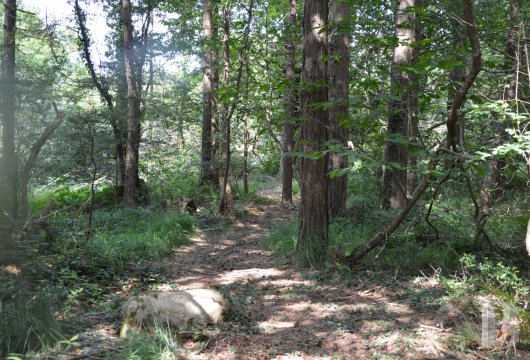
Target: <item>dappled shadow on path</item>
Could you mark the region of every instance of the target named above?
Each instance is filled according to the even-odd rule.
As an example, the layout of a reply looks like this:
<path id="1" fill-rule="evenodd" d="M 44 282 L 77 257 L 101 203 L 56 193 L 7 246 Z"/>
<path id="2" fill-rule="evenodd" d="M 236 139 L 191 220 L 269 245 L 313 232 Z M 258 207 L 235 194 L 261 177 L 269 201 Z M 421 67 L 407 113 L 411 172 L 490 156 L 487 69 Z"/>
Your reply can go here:
<path id="1" fill-rule="evenodd" d="M 181 249 L 163 265 L 173 280 L 172 287 L 187 288 L 210 286 L 221 286 L 229 292 L 233 303 L 232 315 L 215 336 L 200 351 L 200 356 L 210 359 L 371 359 L 375 357 L 437 359 L 446 358 L 438 345 L 439 340 L 448 337 L 447 332 L 437 328 L 435 312 L 431 309 L 421 312 L 412 304 L 399 302 L 399 291 L 385 286 L 378 286 L 376 281 L 347 284 L 343 281 L 318 281 L 317 273 L 309 271 L 300 271 L 290 264 L 278 260 L 265 246 L 267 231 L 279 223 L 296 217 L 295 211 L 284 209 L 275 204 L 256 206 L 245 219 L 235 223 L 226 231 L 205 231 L 194 239 L 194 245 Z M 185 346 L 194 348 L 194 343 Z"/>

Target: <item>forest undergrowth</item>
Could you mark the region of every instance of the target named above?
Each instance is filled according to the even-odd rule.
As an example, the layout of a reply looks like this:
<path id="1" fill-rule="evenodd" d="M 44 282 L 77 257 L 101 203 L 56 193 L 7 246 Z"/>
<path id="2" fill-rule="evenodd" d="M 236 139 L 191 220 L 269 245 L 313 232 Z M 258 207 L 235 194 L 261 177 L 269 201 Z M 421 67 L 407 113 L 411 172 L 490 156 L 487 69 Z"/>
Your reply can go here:
<path id="1" fill-rule="evenodd" d="M 29 244 L 34 253 L 2 269 L 2 318 L 0 322 L 0 353 L 11 358 L 78 358 L 107 357 L 123 359 L 202 358 L 348 358 L 353 350 L 359 358 L 392 359 L 413 356 L 438 356 L 523 358 L 528 350 L 528 266 L 523 262 L 506 261 L 494 248 L 510 251 L 525 228 L 526 213 L 515 214 L 500 211 L 489 220 L 492 245 L 476 241 L 468 202 L 463 197 L 449 197 L 437 202 L 431 214 L 437 233 L 424 220 L 424 209 L 419 208 L 384 246 L 351 269 L 343 261 L 353 247 L 365 241 L 392 216 L 391 210 L 380 210 L 361 183 L 351 187 L 347 213 L 330 225 L 330 246 L 326 269 L 300 272 L 293 258 L 297 240 L 296 209 L 280 207 L 277 180 L 264 174 L 252 180 L 249 193 L 245 194 L 239 184 L 235 186 L 237 218 L 230 221 L 216 215 L 215 201 L 205 201 L 204 192 L 191 184 L 173 190 L 180 194 L 174 203 L 160 202 L 146 208 L 118 209 L 110 207 L 112 193 L 104 188 L 97 194 L 91 228 L 87 228 L 88 214 L 71 210 L 57 211 L 33 232 Z M 234 304 L 225 324 L 215 330 L 193 329 L 172 329 L 160 324 L 153 332 L 123 341 L 118 336 L 121 320 L 120 306 L 132 294 L 163 289 L 187 288 L 206 285 L 221 287 Z M 493 350 L 480 349 L 480 301 L 485 298 L 493 300 L 500 312 L 503 303 L 512 304 L 519 331 L 520 344 L 514 348 L 509 333 L 499 332 L 500 343 Z M 64 186 L 52 192 L 42 189 L 34 193 L 32 203 L 36 212 L 51 204 L 57 210 L 75 203 L 83 205 L 87 189 Z M 186 212 L 185 202 L 196 197 L 198 206 L 192 216 Z M 512 207 L 508 198 L 502 206 L 522 210 L 521 206 Z M 282 334 L 288 328 L 292 328 L 292 335 Z M 197 239 L 210 245 L 204 248 Z"/>

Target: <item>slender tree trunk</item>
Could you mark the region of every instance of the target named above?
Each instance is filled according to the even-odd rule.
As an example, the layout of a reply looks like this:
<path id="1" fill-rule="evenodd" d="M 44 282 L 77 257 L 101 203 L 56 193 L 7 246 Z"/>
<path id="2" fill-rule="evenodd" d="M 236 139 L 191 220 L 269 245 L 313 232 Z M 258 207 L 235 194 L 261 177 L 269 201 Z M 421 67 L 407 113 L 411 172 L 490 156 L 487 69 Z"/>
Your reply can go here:
<path id="1" fill-rule="evenodd" d="M 140 101 L 138 93 L 136 75 L 134 44 L 131 4 L 131 0 L 122 0 L 123 13 L 125 68 L 127 82 L 128 96 L 128 115 L 126 161 L 126 166 L 124 196 L 126 206 L 134 206 L 138 204 L 138 185 L 139 181 L 138 168 L 139 155 L 140 133 Z"/>
<path id="2" fill-rule="evenodd" d="M 329 112 L 321 106 L 316 106 L 327 102 L 328 97 L 326 84 L 327 80 L 326 62 L 328 43 L 327 27 L 328 9 L 327 0 L 305 0 L 304 5 L 303 32 L 302 88 L 301 97 L 302 114 L 301 123 L 301 145 L 304 156 L 301 162 L 301 194 L 299 236 L 299 240 L 297 244 L 297 254 L 300 261 L 304 264 L 321 266 L 325 263 L 328 241 L 328 203 L 327 158 L 325 154 L 328 131 L 327 127 Z M 314 154 L 322 154 L 316 160 Z"/>
<path id="3" fill-rule="evenodd" d="M 16 150 L 15 143 L 15 127 L 16 121 L 15 114 L 16 100 L 15 96 L 16 78 L 15 54 L 16 50 L 16 30 L 17 4 L 16 0 L 4 0 L 4 22 L 3 45 L 2 74 L 1 99 L 3 127 L 2 128 L 2 155 L 1 172 L 2 174 L 0 192 L 0 219 L 3 219 L 6 213 L 9 222 L 16 220 L 18 199 L 17 198 L 18 191 Z"/>
<path id="4" fill-rule="evenodd" d="M 249 171 L 248 167 L 249 147 L 249 141 L 250 137 L 249 130 L 249 100 L 250 70 L 250 65 L 247 57 L 245 67 L 246 65 L 246 76 L 245 103 L 246 107 L 244 115 L 243 143 L 243 177 L 244 193 L 248 194 L 249 190 L 248 185 L 248 175 Z"/>
<path id="5" fill-rule="evenodd" d="M 143 69 L 146 62 L 149 51 L 149 33 L 154 23 L 153 12 L 153 7 L 151 2 L 147 2 L 147 9 L 145 18 L 143 22 L 139 44 L 140 51 L 138 60 L 135 65 L 136 65 L 136 74 L 138 97 L 141 100 L 145 100 L 142 92 L 143 90 L 144 77 L 144 73 Z M 146 86 L 146 90 L 148 90 L 148 86 Z M 143 105 L 145 106 L 145 101 Z"/>
<path id="6" fill-rule="evenodd" d="M 399 41 L 399 45 L 394 50 L 392 66 L 390 113 L 388 123 L 388 135 L 391 139 L 387 141 L 385 148 L 385 166 L 383 172 L 383 207 L 399 208 L 404 205 L 407 199 L 407 167 L 408 159 L 405 147 L 396 141 L 395 137 L 407 137 L 408 122 L 410 111 L 410 92 L 412 88 L 413 79 L 410 73 L 404 70 L 402 66 L 412 64 L 414 56 L 414 49 L 411 45 L 416 41 L 414 28 L 415 16 L 408 8 L 418 6 L 419 0 L 399 0 L 395 17 L 395 34 Z"/>
<path id="7" fill-rule="evenodd" d="M 219 179 L 221 198 L 219 208 L 220 213 L 227 216 L 234 216 L 235 214 L 233 203 L 233 198 L 229 179 L 230 153 L 230 139 L 231 135 L 230 126 L 230 105 L 228 101 L 223 104 L 223 109 L 221 123 L 221 137 L 220 148 L 222 153 L 221 158 L 221 169 Z M 224 64 L 223 69 L 223 87 L 227 88 L 230 84 L 230 24 L 229 20 L 230 10 L 227 5 L 223 9 L 223 60 Z"/>
<path id="8" fill-rule="evenodd" d="M 96 183 L 98 171 L 97 163 L 95 153 L 95 140 L 97 133 L 97 129 L 91 122 L 89 118 L 86 123 L 89 136 L 90 136 L 90 159 L 92 167 L 90 194 L 89 206 L 88 211 L 88 219 L 87 224 L 86 239 L 88 240 L 92 233 L 92 229 L 95 197 L 96 191 Z"/>
<path id="9" fill-rule="evenodd" d="M 215 120 L 214 115 L 214 89 L 215 65 L 214 61 L 215 55 L 213 33 L 213 15 L 212 0 L 204 0 L 203 9 L 203 38 L 205 43 L 203 53 L 203 78 L 202 82 L 203 92 L 202 134 L 201 139 L 201 173 L 200 178 L 202 183 L 215 184 L 213 160 L 214 154 L 213 148 L 214 124 Z"/>
<path id="10" fill-rule="evenodd" d="M 420 143 L 419 120 L 418 116 L 419 110 L 419 97 L 421 89 L 420 84 L 422 77 L 415 72 L 410 74 L 410 84 L 407 90 L 407 139 L 415 146 Z M 414 153 L 407 156 L 408 165 L 407 168 L 407 190 L 409 197 L 420 181 L 420 176 L 417 168 L 418 162 L 418 156 Z M 411 24 L 415 43 L 421 41 L 422 37 L 422 33 L 420 23 L 417 18 L 416 14 L 414 14 L 414 22 Z M 413 46 L 411 64 L 415 64 L 422 48 L 417 46 Z M 419 7 L 423 5 L 423 0 L 415 0 L 415 6 Z"/>
<path id="11" fill-rule="evenodd" d="M 128 126 L 128 110 L 127 87 L 127 78 L 125 72 L 125 67 L 118 75 L 119 79 L 117 84 L 116 101 L 115 111 L 113 115 L 117 125 L 117 133 L 114 135 L 119 139 L 117 147 L 117 151 L 119 155 L 117 158 L 119 170 L 120 182 L 123 186 L 119 189 L 118 194 L 120 198 L 124 197 L 125 182 L 126 176 L 126 158 L 127 148 Z"/>
<path id="12" fill-rule="evenodd" d="M 212 87 L 212 95 L 211 99 L 212 105 L 211 128 L 212 152 L 212 164 L 211 162 L 213 180 L 212 185 L 216 186 L 219 182 L 220 165 L 219 156 L 219 138 L 220 130 L 219 132 L 220 114 L 218 110 L 217 96 L 217 92 L 219 81 L 219 51 L 218 47 L 212 45 L 212 65 L 213 69 Z M 212 30 L 213 34 L 213 44 L 217 44 L 219 39 L 219 28 L 215 21 L 215 15 L 213 18 Z M 213 9 L 213 14 L 217 14 L 218 12 L 217 4 Z"/>
<path id="13" fill-rule="evenodd" d="M 287 24 L 287 41 L 286 45 L 287 53 L 286 76 L 287 84 L 285 92 L 286 116 L 283 129 L 283 137 L 281 166 L 282 174 L 282 203 L 292 205 L 292 200 L 293 163 L 293 157 L 290 153 L 294 152 L 294 124 L 297 120 L 296 101 L 296 71 L 295 67 L 296 61 L 296 52 L 295 39 L 297 15 L 297 0 L 289 0 L 289 14 Z"/>
<path id="14" fill-rule="evenodd" d="M 347 148 L 347 137 L 348 133 L 345 127 L 341 125 L 341 121 L 347 120 L 349 116 L 349 38 L 350 6 L 345 0 L 333 0 L 331 11 L 331 26 L 334 34 L 330 37 L 329 88 L 329 97 L 332 102 L 329 113 L 329 140 L 337 150 L 330 153 L 329 171 L 347 168 L 348 164 L 348 156 L 343 154 Z M 345 211 L 347 190 L 347 175 L 332 177 L 329 182 L 328 197 L 328 202 L 330 220 L 336 217 Z"/>
<path id="15" fill-rule="evenodd" d="M 517 75 L 519 71 L 521 52 L 518 42 L 519 36 L 519 29 L 521 17 L 521 0 L 511 0 L 509 4 L 509 24 L 505 55 L 505 61 L 512 69 L 512 77 L 510 78 L 508 86 L 506 86 L 501 95 L 503 101 L 510 105 L 516 105 L 512 103 L 517 99 Z M 506 165 L 506 160 L 493 156 L 488 163 L 488 174 L 483 181 L 481 195 L 483 204 L 487 206 L 491 205 L 492 200 L 501 196 L 505 182 L 504 169 Z M 492 145 L 494 147 L 498 147 L 507 141 L 508 135 L 505 130 L 508 128 L 508 123 L 501 121 L 496 124 L 495 138 Z"/>
<path id="16" fill-rule="evenodd" d="M 108 87 L 97 76 L 90 52 L 90 40 L 89 33 L 86 27 L 86 16 L 79 4 L 79 0 L 75 0 L 74 6 L 76 19 L 79 29 L 80 37 L 80 41 L 87 68 L 91 77 L 93 85 L 98 91 L 102 100 L 110 111 L 109 120 L 113 133 L 115 146 L 115 156 L 117 164 L 116 186 L 123 185 L 125 180 L 125 160 L 126 138 L 122 134 L 123 130 L 119 121 L 117 120 L 112 95 L 111 95 Z"/>

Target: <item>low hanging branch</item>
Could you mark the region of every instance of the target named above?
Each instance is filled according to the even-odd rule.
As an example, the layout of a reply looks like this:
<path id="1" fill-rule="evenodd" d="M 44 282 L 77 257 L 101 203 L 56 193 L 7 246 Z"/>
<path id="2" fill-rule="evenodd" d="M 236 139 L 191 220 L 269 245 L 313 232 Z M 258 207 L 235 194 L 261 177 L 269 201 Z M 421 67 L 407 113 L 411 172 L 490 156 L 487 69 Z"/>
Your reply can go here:
<path id="1" fill-rule="evenodd" d="M 466 77 L 465 81 L 454 98 L 446 124 L 447 130 L 447 134 L 446 139 L 435 153 L 429 165 L 429 171 L 422 179 L 414 191 L 401 210 L 384 230 L 376 234 L 366 243 L 360 246 L 350 255 L 346 257 L 346 261 L 351 265 L 366 255 L 372 250 L 383 243 L 388 237 L 392 235 L 413 208 L 419 199 L 428 187 L 432 178 L 432 174 L 438 165 L 440 152 L 446 153 L 451 152 L 451 148 L 456 153 L 457 124 L 459 111 L 465 102 L 467 94 L 481 70 L 482 64 L 482 58 L 480 44 L 475 23 L 472 0 L 463 0 L 464 16 L 463 21 L 467 31 L 467 36 L 471 45 L 472 53 L 472 62 L 471 67 Z"/>

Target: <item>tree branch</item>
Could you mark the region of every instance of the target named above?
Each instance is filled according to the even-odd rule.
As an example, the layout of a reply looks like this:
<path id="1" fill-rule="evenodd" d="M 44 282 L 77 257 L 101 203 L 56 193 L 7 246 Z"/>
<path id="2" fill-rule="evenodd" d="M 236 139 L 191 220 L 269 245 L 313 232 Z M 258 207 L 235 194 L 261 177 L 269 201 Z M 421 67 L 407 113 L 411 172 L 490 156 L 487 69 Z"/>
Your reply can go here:
<path id="1" fill-rule="evenodd" d="M 366 243 L 360 246 L 350 255 L 345 258 L 351 265 L 360 259 L 373 249 L 383 243 L 396 230 L 412 209 L 421 196 L 428 187 L 432 176 L 432 173 L 437 167 L 439 159 L 438 157 L 441 152 L 448 152 L 457 153 L 456 143 L 458 112 L 465 101 L 466 95 L 473 84 L 481 69 L 482 61 L 480 45 L 476 29 L 473 10 L 472 0 L 463 0 L 464 14 L 464 20 L 472 50 L 472 65 L 464 83 L 459 90 L 454 99 L 446 124 L 448 133 L 445 141 L 434 154 L 429 166 L 429 173 L 425 175 L 401 210 L 387 226 L 383 231 L 376 234 Z M 454 152 L 449 149 L 453 148 Z"/>

